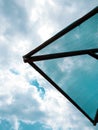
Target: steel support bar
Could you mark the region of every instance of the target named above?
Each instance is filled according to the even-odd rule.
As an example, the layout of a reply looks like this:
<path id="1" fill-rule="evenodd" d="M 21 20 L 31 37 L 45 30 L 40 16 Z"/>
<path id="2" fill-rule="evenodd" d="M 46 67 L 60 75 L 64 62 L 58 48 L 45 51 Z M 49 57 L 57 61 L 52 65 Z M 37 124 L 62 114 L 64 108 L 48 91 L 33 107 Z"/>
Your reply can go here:
<path id="1" fill-rule="evenodd" d="M 93 54 L 97 52 L 98 52 L 98 48 L 94 49 L 83 50 L 75 51 L 67 52 L 59 53 L 51 54 L 43 55 L 28 57 L 24 57 L 24 62 L 29 62 L 30 61 L 34 62 L 35 61 L 48 60 L 53 59 L 66 57 L 75 56 L 89 54 L 91 56 L 92 56 L 97 59 L 98 57 L 98 55 Z"/>

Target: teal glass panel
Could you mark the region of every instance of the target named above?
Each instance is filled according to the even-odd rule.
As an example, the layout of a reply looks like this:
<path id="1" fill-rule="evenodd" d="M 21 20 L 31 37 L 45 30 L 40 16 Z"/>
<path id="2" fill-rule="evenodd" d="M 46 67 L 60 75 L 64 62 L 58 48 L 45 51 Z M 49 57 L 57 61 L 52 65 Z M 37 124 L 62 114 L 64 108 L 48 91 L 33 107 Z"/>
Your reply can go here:
<path id="1" fill-rule="evenodd" d="M 98 13 L 96 13 L 96 14 L 84 22 L 82 23 L 78 26 L 64 35 L 59 38 L 50 44 L 39 51 L 40 52 L 35 53 L 35 55 L 40 55 L 53 53 L 66 52 L 80 50 L 91 49 L 98 48 Z"/>
<path id="2" fill-rule="evenodd" d="M 98 61 L 94 58 L 88 55 L 84 55 L 80 56 L 76 56 L 67 58 L 60 58 L 51 60 L 39 61 L 35 62 L 36 65 L 44 72 L 68 95 L 80 106 L 83 110 L 84 111 L 94 120 L 96 113 L 96 112 L 98 108 Z"/>

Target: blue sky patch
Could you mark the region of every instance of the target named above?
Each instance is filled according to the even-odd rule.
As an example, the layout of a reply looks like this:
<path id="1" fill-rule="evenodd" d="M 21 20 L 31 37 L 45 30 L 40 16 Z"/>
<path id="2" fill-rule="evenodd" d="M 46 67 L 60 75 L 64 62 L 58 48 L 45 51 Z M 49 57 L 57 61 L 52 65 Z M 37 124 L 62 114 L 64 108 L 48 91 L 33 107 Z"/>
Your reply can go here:
<path id="1" fill-rule="evenodd" d="M 19 72 L 18 71 L 14 69 L 10 69 L 10 72 L 16 75 L 19 75 Z"/>
<path id="2" fill-rule="evenodd" d="M 41 97 L 43 98 L 45 93 L 45 89 L 42 87 L 40 85 L 36 79 L 34 80 L 30 80 L 30 84 L 36 87 L 38 91 L 39 92 Z"/>
<path id="3" fill-rule="evenodd" d="M 14 130 L 10 128 L 13 127 L 11 125 L 8 121 L 4 120 L 1 120 L 0 123 L 0 130 Z"/>
<path id="4" fill-rule="evenodd" d="M 22 122 L 20 124 L 20 129 L 18 130 L 52 130 L 52 129 L 40 123 L 31 124 L 27 124 Z"/>

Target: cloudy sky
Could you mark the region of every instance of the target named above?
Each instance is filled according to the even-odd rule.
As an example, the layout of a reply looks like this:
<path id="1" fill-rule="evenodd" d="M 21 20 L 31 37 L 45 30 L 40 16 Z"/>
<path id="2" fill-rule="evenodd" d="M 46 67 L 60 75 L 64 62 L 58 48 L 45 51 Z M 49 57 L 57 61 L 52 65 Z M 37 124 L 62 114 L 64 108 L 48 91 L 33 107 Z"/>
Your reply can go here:
<path id="1" fill-rule="evenodd" d="M 94 126 L 67 100 L 56 90 L 39 74 L 29 65 L 24 63 L 22 57 L 24 55 L 36 47 L 68 25 L 82 16 L 94 8 L 98 5 L 98 0 L 0 0 L 0 130 L 97 130 L 98 126 Z"/>

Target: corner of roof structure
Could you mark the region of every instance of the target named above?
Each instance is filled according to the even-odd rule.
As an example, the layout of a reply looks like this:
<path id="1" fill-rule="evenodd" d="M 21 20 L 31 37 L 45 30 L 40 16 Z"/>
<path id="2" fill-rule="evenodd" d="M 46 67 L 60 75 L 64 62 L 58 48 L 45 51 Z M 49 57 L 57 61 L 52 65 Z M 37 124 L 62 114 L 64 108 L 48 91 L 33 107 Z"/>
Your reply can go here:
<path id="1" fill-rule="evenodd" d="M 29 58 L 25 56 L 23 56 L 23 60 L 25 64 L 26 63 L 30 60 L 28 60 Z"/>
<path id="2" fill-rule="evenodd" d="M 79 110 L 84 114 L 86 118 L 88 118 L 95 127 L 98 122 L 98 91 L 97 87 L 98 87 L 97 83 L 98 77 L 98 68 L 97 70 L 98 62 L 97 64 L 98 56 L 98 37 L 94 37 L 98 34 L 98 28 L 97 30 L 98 24 L 98 6 L 95 7 L 95 8 L 85 15 L 68 26 L 46 41 L 22 57 L 24 62 L 29 64 L 37 71 L 54 87 L 65 97 Z M 89 73 L 92 75 L 88 76 L 87 71 L 84 71 L 84 69 L 80 71 L 80 66 L 75 70 L 79 76 L 79 77 L 73 75 L 75 78 L 74 83 L 77 84 L 77 82 L 79 87 L 74 87 L 73 82 L 72 83 L 73 88 L 72 86 L 71 88 L 71 84 L 68 83 L 68 91 L 63 86 L 65 83 L 65 79 L 63 85 L 62 83 L 62 85 L 57 82 L 59 81 L 56 82 L 53 72 L 54 71 L 53 69 L 48 71 L 48 69 L 45 69 L 45 66 L 42 66 L 39 61 L 43 61 L 43 63 L 47 63 L 46 64 L 46 68 L 51 67 L 52 65 L 56 68 L 57 66 L 58 72 L 56 69 L 56 74 L 61 75 L 62 73 L 62 77 L 60 82 L 64 80 L 61 80 L 64 79 L 63 77 L 67 76 L 66 72 L 66 68 L 64 72 L 60 71 L 59 71 L 58 67 L 59 67 L 57 63 L 62 62 L 58 59 L 63 58 L 72 57 L 76 58 L 76 56 L 79 57 L 75 60 L 72 60 L 75 62 L 71 62 L 75 65 L 77 59 L 78 60 L 80 61 L 79 56 L 82 56 L 81 61 L 83 61 L 83 66 L 84 64 L 84 60 L 87 59 L 86 65 L 87 69 L 89 63 L 93 66 L 91 66 L 92 70 L 93 73 Z M 80 34 L 81 38 L 80 36 L 79 43 L 78 41 L 74 34 L 75 32 L 75 27 L 76 29 L 76 34 Z M 93 85 L 92 79 L 95 83 L 94 86 L 95 87 L 97 91 L 95 93 L 95 89 L 92 88 L 92 83 Z M 76 92 L 80 91 L 81 87 L 83 89 L 80 94 L 78 94 L 75 98 Z M 86 97 L 90 96 L 88 97 L 86 101 L 81 100 L 85 94 L 85 98 Z M 82 84 L 83 82 L 82 83 L 83 79 L 85 82 L 85 77 L 87 77 L 87 83 Z M 93 93 L 94 95 L 92 100 L 92 98 L 91 91 L 94 90 Z M 56 59 L 60 61 L 58 62 L 53 62 L 53 58 L 54 60 Z M 74 32 L 70 35 L 69 36 L 70 32 L 74 29 Z M 58 49 L 57 51 L 55 48 L 56 44 Z M 89 111 L 90 109 L 90 114 L 86 109 L 87 107 Z M 92 62 L 93 60 L 95 64 L 91 64 Z M 83 72 L 83 75 L 81 75 L 81 72 Z M 88 103 L 88 99 L 89 99 L 90 103 Z M 50 61 L 50 66 L 49 65 L 49 59 Z M 79 29 L 82 31 L 77 31 Z M 93 70 L 94 66 L 96 68 Z M 80 103 L 83 101 L 85 103 Z M 80 43 L 80 46 L 77 44 Z M 78 98 L 79 96 L 79 100 L 77 100 Z M 66 83 L 67 85 L 67 80 Z M 97 96 L 96 98 L 94 97 Z M 92 104 L 92 109 L 91 107 Z M 65 75 L 64 74 L 65 71 Z"/>
<path id="3" fill-rule="evenodd" d="M 97 109 L 94 121 L 94 122 L 95 127 L 98 122 L 98 109 Z"/>
<path id="4" fill-rule="evenodd" d="M 96 9 L 98 13 L 98 6 L 96 6 Z"/>

